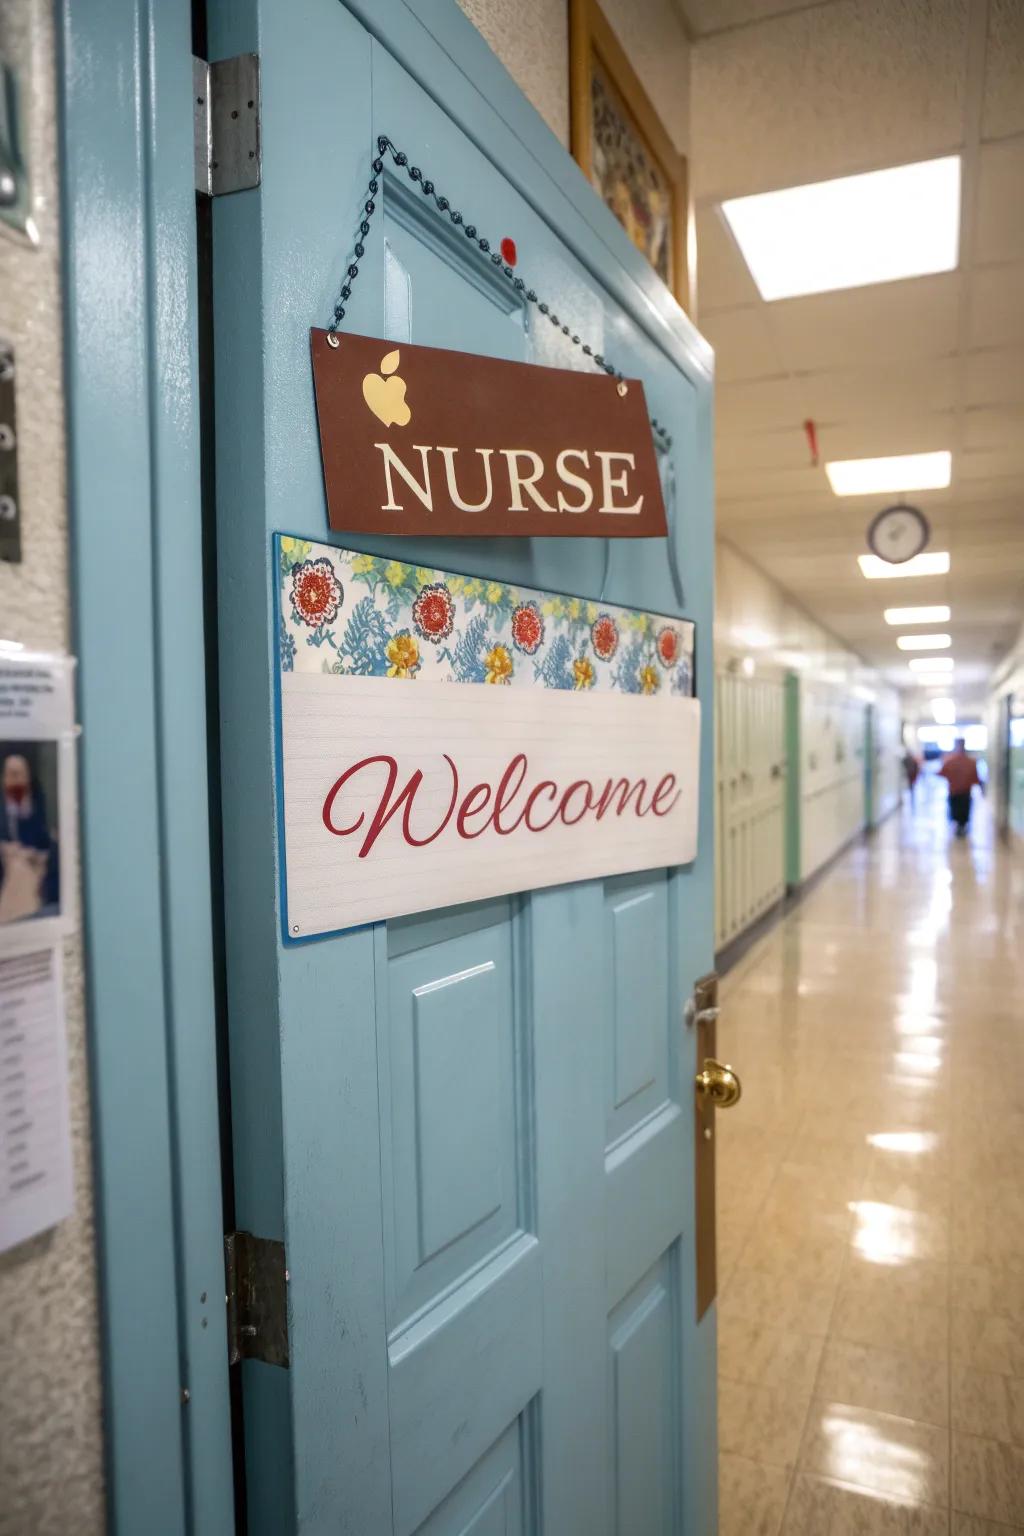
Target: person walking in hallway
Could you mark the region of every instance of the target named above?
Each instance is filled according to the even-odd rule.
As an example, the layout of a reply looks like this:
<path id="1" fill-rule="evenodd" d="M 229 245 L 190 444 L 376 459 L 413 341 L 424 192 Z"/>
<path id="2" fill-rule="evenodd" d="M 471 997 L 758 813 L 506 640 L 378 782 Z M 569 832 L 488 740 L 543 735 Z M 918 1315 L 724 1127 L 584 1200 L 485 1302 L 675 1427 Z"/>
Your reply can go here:
<path id="1" fill-rule="evenodd" d="M 920 761 L 918 757 L 908 745 L 904 751 L 903 765 L 907 783 L 910 806 L 914 807 L 915 793 L 915 787 L 920 771 Z"/>
<path id="2" fill-rule="evenodd" d="M 946 757 L 939 771 L 941 777 L 948 781 L 949 815 L 956 825 L 956 837 L 966 837 L 971 811 L 971 798 L 974 785 L 983 787 L 974 758 L 967 753 L 964 738 L 957 738 L 953 752 Z"/>

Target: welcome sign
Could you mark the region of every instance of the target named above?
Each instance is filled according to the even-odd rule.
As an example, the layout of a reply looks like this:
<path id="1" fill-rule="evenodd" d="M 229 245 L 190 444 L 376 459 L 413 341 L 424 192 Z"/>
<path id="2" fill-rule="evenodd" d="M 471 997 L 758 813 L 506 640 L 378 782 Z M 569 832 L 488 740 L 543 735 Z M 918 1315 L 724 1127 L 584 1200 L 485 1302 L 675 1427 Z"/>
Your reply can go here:
<path id="1" fill-rule="evenodd" d="M 311 346 L 330 527 L 339 531 L 372 530 L 393 534 L 636 537 L 666 535 L 666 521 L 659 471 L 641 382 L 406 344 L 397 347 L 379 339 L 313 329 Z"/>
<path id="2" fill-rule="evenodd" d="M 564 882 L 688 862 L 696 855 L 700 716 L 693 690 L 694 626 L 689 622 L 280 537 L 275 545 L 279 595 L 280 709 L 286 936 L 294 940 L 413 912 Z"/>

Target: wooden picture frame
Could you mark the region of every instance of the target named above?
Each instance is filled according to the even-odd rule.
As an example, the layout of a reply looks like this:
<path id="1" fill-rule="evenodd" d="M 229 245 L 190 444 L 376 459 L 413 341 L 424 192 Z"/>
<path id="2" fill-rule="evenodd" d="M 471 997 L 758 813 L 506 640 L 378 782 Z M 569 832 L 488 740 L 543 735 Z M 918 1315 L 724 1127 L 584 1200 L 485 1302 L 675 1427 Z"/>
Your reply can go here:
<path id="1" fill-rule="evenodd" d="M 570 117 L 572 154 L 588 179 L 686 311 L 694 313 L 693 276 L 689 238 L 690 214 L 687 159 L 677 150 L 597 0 L 570 0 Z"/>

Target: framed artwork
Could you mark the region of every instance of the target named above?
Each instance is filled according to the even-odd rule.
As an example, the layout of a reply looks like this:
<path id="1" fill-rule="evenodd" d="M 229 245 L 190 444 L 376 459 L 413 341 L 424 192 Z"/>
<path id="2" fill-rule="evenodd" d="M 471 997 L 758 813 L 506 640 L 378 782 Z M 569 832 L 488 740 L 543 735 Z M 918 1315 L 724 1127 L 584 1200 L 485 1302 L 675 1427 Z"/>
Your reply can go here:
<path id="1" fill-rule="evenodd" d="M 685 310 L 693 310 L 688 254 L 689 199 L 686 159 L 676 148 L 596 0 L 570 0 L 571 144 L 573 155 L 588 179 Z"/>

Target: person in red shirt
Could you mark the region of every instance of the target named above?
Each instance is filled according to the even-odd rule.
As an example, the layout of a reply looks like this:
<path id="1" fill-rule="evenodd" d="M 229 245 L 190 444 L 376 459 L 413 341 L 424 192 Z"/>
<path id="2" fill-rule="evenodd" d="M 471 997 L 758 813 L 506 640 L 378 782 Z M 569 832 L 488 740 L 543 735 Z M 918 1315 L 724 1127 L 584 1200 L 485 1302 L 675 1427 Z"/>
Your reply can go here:
<path id="1" fill-rule="evenodd" d="M 979 776 L 975 759 L 966 752 L 964 738 L 958 738 L 955 743 L 954 751 L 946 757 L 938 773 L 948 781 L 949 816 L 956 823 L 956 836 L 966 837 L 971 811 L 972 788 L 976 785 L 981 786 L 982 782 Z"/>

